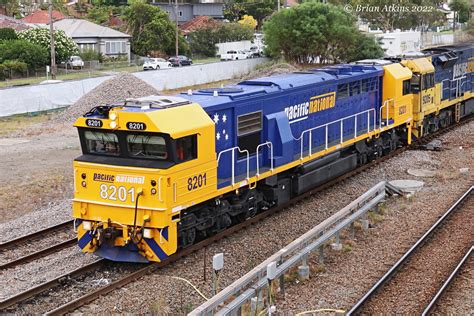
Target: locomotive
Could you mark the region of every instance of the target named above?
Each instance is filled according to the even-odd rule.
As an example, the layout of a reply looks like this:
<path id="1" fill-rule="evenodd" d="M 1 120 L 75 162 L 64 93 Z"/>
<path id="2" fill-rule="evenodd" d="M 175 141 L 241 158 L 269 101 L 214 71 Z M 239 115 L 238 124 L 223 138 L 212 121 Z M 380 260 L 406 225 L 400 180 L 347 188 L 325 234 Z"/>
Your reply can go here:
<path id="1" fill-rule="evenodd" d="M 317 69 L 248 80 L 226 87 L 190 91 L 172 96 L 151 96 L 95 107 L 76 121 L 83 154 L 74 160 L 74 184 L 73 215 L 78 236 L 78 245 L 82 250 L 115 261 L 140 262 L 163 261 L 176 252 L 271 207 L 283 204 L 296 196 L 411 142 L 413 137 L 418 138 L 458 121 L 474 112 L 474 45 L 442 47 L 425 51 L 425 57 L 384 60 L 365 60 L 350 64 L 335 65 Z"/>

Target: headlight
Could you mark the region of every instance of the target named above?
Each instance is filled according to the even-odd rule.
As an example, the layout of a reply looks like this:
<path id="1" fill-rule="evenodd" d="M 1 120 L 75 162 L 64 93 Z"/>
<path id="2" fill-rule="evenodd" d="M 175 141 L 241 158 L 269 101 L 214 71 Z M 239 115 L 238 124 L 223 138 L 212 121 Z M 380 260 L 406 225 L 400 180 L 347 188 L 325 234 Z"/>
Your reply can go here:
<path id="1" fill-rule="evenodd" d="M 143 231 L 143 237 L 146 238 L 152 238 L 152 230 L 150 229 L 146 229 L 146 227 Z"/>
<path id="2" fill-rule="evenodd" d="M 117 123 L 115 121 L 111 121 L 113 122 L 110 122 L 110 127 L 113 129 L 117 127 Z"/>
<path id="3" fill-rule="evenodd" d="M 83 221 L 83 229 L 86 230 L 90 231 L 92 228 L 92 223 L 88 221 Z"/>
<path id="4" fill-rule="evenodd" d="M 117 117 L 116 113 L 112 113 L 109 115 L 109 119 L 113 120 L 112 121 L 116 119 Z"/>
<path id="5" fill-rule="evenodd" d="M 86 181 L 82 181 L 81 183 L 82 187 L 86 187 Z"/>

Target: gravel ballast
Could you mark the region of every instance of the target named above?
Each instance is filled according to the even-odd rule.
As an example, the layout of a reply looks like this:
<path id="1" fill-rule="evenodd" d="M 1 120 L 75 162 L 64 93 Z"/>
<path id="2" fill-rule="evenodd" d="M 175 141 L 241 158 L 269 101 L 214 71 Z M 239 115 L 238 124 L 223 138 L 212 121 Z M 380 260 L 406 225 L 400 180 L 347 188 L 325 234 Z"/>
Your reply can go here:
<path id="1" fill-rule="evenodd" d="M 384 220 L 373 224 L 374 228 L 365 233 L 358 232 L 351 251 L 336 253 L 330 252 L 325 261 L 324 272 L 312 275 L 309 281 L 293 286 L 289 284 L 285 298 L 280 297 L 277 303 L 278 312 L 293 313 L 321 308 L 341 308 L 346 309 L 356 302 L 386 270 L 388 265 L 394 263 L 398 258 L 434 221 L 472 181 L 474 134 L 474 121 L 441 137 L 445 150 L 440 152 L 408 151 L 338 185 L 307 199 L 295 206 L 212 245 L 207 248 L 178 261 L 174 264 L 95 301 L 92 305 L 81 308 L 79 312 L 92 313 L 105 309 L 129 313 L 168 311 L 172 313 L 187 312 L 204 301 L 188 284 L 170 277 L 178 276 L 189 280 L 206 295 L 210 295 L 212 256 L 223 251 L 225 263 L 220 282 L 221 287 L 228 285 L 284 246 L 349 203 L 381 180 L 408 179 L 418 179 L 407 174 L 407 168 L 431 168 L 437 171 L 437 177 L 423 180 L 426 186 L 411 199 L 400 198 L 391 200 L 386 207 L 388 211 Z M 464 167 L 470 168 L 468 174 L 458 171 Z"/>

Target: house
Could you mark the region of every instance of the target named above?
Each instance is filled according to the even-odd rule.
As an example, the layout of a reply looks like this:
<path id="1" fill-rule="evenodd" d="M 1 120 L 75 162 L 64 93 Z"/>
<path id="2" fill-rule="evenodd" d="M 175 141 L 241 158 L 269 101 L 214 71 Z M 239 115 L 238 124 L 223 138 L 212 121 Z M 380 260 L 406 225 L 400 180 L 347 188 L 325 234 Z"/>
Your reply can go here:
<path id="1" fill-rule="evenodd" d="M 53 23 L 55 29 L 63 30 L 65 33 L 75 41 L 81 50 L 85 50 L 92 49 L 100 53 L 106 57 L 116 58 L 125 55 L 130 62 L 130 35 L 96 24 L 86 20 L 78 19 L 64 19 Z"/>
<path id="2" fill-rule="evenodd" d="M 4 15 L 0 14 L 0 28 L 11 28 L 15 30 L 16 31 L 20 31 L 31 28 L 31 27 L 26 24 L 20 20 L 15 19 Z"/>
<path id="3" fill-rule="evenodd" d="M 21 21 L 25 22 L 26 23 L 38 25 L 49 25 L 50 22 L 49 17 L 49 12 L 46 10 L 38 10 L 22 18 Z M 57 21 L 67 18 L 64 14 L 59 11 L 53 9 L 52 14 L 53 21 Z"/>
<path id="4" fill-rule="evenodd" d="M 187 22 L 199 16 L 207 16 L 211 17 L 215 19 L 224 19 L 224 3 L 220 0 L 185 0 L 185 2 L 179 1 L 177 14 L 178 16 L 178 24 L 182 24 Z M 162 9 L 167 12 L 171 20 L 175 22 L 175 2 L 171 0 L 168 2 L 162 2 L 159 0 L 152 0 L 151 4 L 159 6 Z"/>
<path id="5" fill-rule="evenodd" d="M 180 30 L 185 36 L 194 31 L 198 30 L 202 28 L 215 28 L 219 26 L 222 22 L 220 22 L 208 16 L 198 16 L 191 20 L 180 25 L 179 28 Z"/>

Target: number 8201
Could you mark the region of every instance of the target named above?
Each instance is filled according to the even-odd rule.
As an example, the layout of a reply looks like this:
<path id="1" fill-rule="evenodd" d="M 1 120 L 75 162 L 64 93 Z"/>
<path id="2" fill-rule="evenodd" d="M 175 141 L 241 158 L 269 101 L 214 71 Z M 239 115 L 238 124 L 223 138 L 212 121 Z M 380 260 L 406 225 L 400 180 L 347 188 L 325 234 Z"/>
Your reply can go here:
<path id="1" fill-rule="evenodd" d="M 194 190 L 206 185 L 207 183 L 206 173 L 202 174 L 196 175 L 195 176 L 188 178 L 187 182 L 188 186 L 187 184 L 188 191 Z"/>

